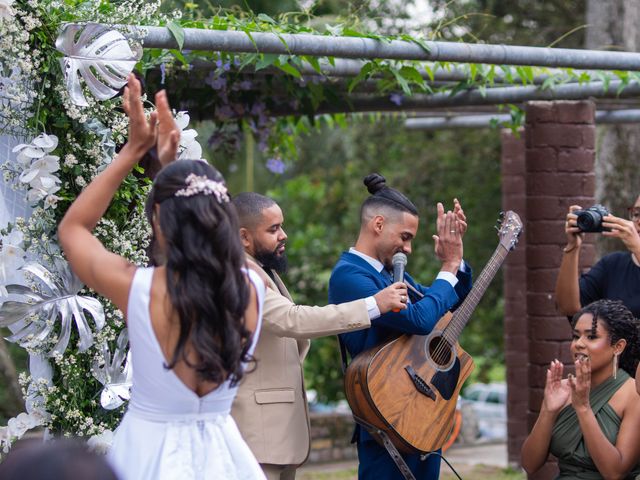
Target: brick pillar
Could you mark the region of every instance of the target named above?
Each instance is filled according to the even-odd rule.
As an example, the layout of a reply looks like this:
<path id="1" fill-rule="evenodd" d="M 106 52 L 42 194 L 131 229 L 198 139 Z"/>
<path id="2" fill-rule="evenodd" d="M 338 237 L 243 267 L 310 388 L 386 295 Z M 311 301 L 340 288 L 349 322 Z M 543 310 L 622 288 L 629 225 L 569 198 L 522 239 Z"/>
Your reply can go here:
<path id="1" fill-rule="evenodd" d="M 527 312 L 526 237 L 522 234 L 515 250 L 509 254 L 503 266 L 504 276 L 504 338 L 505 360 L 507 371 L 507 449 L 509 465 L 516 468 L 520 465 L 520 450 L 529 431 L 527 421 L 527 412 L 529 404 L 529 384 L 528 380 L 529 344 L 527 325 Z M 524 224 L 526 223 L 525 153 L 524 128 L 515 135 L 509 130 L 501 131 L 502 149 L 502 211 L 512 210 L 517 213 Z"/>
<path id="2" fill-rule="evenodd" d="M 555 305 L 554 291 L 557 274 L 566 240 L 564 232 L 564 220 L 569 206 L 574 203 L 585 207 L 594 204 L 595 180 L 594 172 L 595 146 L 594 102 L 588 101 L 557 101 L 553 102 L 532 102 L 527 104 L 525 133 L 526 195 L 526 217 L 525 232 L 527 246 L 526 250 L 527 318 L 529 337 L 529 400 L 528 424 L 531 429 L 536 419 L 542 400 L 547 366 L 555 357 L 569 366 L 573 363 L 569 352 L 570 328 L 566 317 L 558 315 Z M 593 262 L 595 251 L 592 238 L 588 235 L 587 240 L 591 242 L 582 249 L 581 266 L 588 266 Z M 543 469 L 529 478 L 543 480 L 555 478 L 557 470 L 555 463 L 549 462 Z"/>
<path id="3" fill-rule="evenodd" d="M 527 413 L 528 409 L 528 341 L 526 297 L 526 238 L 524 234 L 520 236 L 516 250 L 510 253 L 503 266 L 504 314 L 504 340 L 507 386 L 507 445 L 509 466 L 519 468 L 521 446 L 528 433 Z M 506 129 L 501 132 L 502 210 L 512 210 L 519 215 L 523 223 L 526 224 L 525 149 L 524 129 L 520 130 L 517 135 Z"/>

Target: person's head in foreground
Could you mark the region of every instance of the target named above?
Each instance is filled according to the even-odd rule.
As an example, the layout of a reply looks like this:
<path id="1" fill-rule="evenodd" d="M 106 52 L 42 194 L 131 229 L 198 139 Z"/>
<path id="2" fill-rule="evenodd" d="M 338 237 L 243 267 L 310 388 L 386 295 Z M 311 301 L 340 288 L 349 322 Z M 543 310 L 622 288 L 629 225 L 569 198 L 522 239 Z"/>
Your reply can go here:
<path id="1" fill-rule="evenodd" d="M 118 480 L 118 478 L 103 456 L 89 450 L 86 444 L 75 440 L 62 439 L 45 442 L 36 439 L 17 442 L 0 465 L 0 478 L 6 480 Z"/>

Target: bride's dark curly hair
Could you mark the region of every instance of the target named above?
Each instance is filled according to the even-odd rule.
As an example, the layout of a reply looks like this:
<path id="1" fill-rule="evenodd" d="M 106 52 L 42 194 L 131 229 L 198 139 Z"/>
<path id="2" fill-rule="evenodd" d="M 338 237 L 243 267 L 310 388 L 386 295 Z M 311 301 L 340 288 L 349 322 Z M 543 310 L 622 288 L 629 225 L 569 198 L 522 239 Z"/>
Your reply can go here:
<path id="1" fill-rule="evenodd" d="M 201 379 L 217 383 L 230 379 L 232 385 L 238 384 L 243 375 L 243 363 L 252 359 L 248 353 L 251 335 L 245 324 L 245 312 L 250 300 L 250 292 L 246 276 L 241 270 L 245 263 L 245 255 L 239 236 L 238 221 L 234 206 L 228 201 L 220 200 L 213 194 L 206 195 L 201 193 L 189 196 L 176 196 L 176 192 L 185 189 L 187 176 L 194 174 L 224 184 L 224 178 L 216 169 L 202 161 L 180 160 L 172 163 L 161 170 L 155 180 L 146 204 L 146 214 L 151 226 L 156 203 L 160 205 L 158 222 L 161 232 L 153 232 L 151 252 L 152 264 L 165 264 L 167 273 L 167 286 L 171 303 L 179 317 L 180 331 L 176 348 L 166 368 L 171 369 L 181 360 L 195 370 Z M 157 234 L 162 235 L 166 244 L 165 258 L 159 261 Z M 195 351 L 197 362 L 189 361 L 185 347 L 188 342 Z"/>

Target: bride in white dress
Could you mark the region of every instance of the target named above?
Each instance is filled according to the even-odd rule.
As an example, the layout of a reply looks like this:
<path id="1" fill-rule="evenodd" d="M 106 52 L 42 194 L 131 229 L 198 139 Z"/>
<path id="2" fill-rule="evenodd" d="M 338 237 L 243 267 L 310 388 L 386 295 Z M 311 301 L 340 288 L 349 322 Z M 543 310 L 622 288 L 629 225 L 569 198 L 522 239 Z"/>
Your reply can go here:
<path id="1" fill-rule="evenodd" d="M 127 480 L 198 479 L 264 479 L 262 471 L 240 434 L 230 414 L 230 408 L 246 366 L 251 360 L 261 323 L 264 283 L 255 271 L 246 269 L 243 250 L 239 240 L 237 220 L 221 175 L 204 161 L 174 161 L 179 137 L 164 91 L 156 95 L 157 109 L 147 121 L 140 99 L 140 83 L 131 75 L 124 97 L 124 107 L 130 119 L 129 140 L 117 157 L 82 193 L 68 210 L 58 229 L 59 239 L 67 258 L 75 272 L 85 284 L 111 300 L 126 315 L 134 368 L 132 393 L 127 412 L 116 432 L 109 458 L 120 477 Z M 91 232 L 108 207 L 119 185 L 156 141 L 161 164 L 169 164 L 157 175 L 147 203 L 147 212 L 154 231 L 153 254 L 156 268 L 137 268 L 125 259 L 106 250 Z"/>

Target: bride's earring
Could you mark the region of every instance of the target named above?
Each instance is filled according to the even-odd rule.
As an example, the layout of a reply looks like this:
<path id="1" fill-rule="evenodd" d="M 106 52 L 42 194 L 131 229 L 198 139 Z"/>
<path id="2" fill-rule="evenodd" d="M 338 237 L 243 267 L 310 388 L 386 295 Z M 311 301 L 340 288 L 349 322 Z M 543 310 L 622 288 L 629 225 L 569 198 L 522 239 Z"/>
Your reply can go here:
<path id="1" fill-rule="evenodd" d="M 619 353 L 615 353 L 613 359 L 613 375 L 614 379 L 617 379 L 618 361 L 618 359 Z"/>

